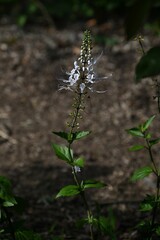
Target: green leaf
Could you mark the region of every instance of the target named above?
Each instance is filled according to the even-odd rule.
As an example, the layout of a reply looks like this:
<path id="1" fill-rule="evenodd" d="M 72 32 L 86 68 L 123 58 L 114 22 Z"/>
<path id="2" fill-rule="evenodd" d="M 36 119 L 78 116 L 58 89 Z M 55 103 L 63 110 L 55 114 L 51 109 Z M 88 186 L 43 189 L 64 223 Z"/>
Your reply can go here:
<path id="1" fill-rule="evenodd" d="M 102 188 L 106 186 L 106 184 L 96 180 L 85 180 L 87 181 L 83 181 L 82 184 L 81 183 L 83 189 L 94 188 Z"/>
<path id="2" fill-rule="evenodd" d="M 149 203 L 142 203 L 140 206 L 140 211 L 146 212 L 147 211 L 151 211 L 153 208 L 151 204 Z"/>
<path id="3" fill-rule="evenodd" d="M 16 203 L 15 199 L 14 198 L 10 200 L 12 201 L 5 201 L 3 204 L 4 207 L 11 207 L 15 205 Z"/>
<path id="4" fill-rule="evenodd" d="M 125 25 L 128 40 L 129 39 L 131 39 L 131 38 L 136 36 L 140 28 L 144 22 L 144 21 L 148 14 L 150 8 L 151 2 L 151 0 L 136 0 L 129 10 L 128 13 L 128 15 L 126 19 L 126 23 Z"/>
<path id="5" fill-rule="evenodd" d="M 142 126 L 142 131 L 145 132 L 151 124 L 155 117 L 155 115 L 154 115 L 148 119 Z"/>
<path id="6" fill-rule="evenodd" d="M 5 176 L 0 176 L 0 198 L 3 202 L 3 206 L 7 207 L 12 206 L 16 204 L 17 204 L 17 203 L 14 197 L 12 192 L 11 183 L 8 178 L 4 177 Z"/>
<path id="7" fill-rule="evenodd" d="M 153 172 L 153 169 L 151 167 L 147 166 L 142 168 L 141 168 L 135 171 L 132 177 L 131 178 L 132 181 L 138 181 L 136 180 L 142 179 L 149 175 L 149 174 Z"/>
<path id="8" fill-rule="evenodd" d="M 160 46 L 156 46 L 156 47 L 151 48 L 140 60 L 136 67 L 136 79 L 137 81 L 143 78 L 158 75 L 160 74 Z"/>
<path id="9" fill-rule="evenodd" d="M 160 138 L 157 138 L 149 141 L 150 145 L 151 146 L 152 146 L 160 142 Z"/>
<path id="10" fill-rule="evenodd" d="M 55 131 L 51 132 L 58 136 L 68 141 L 68 136 L 69 134 L 65 132 L 53 132 Z"/>
<path id="11" fill-rule="evenodd" d="M 74 161 L 74 166 L 82 167 L 83 169 L 84 165 L 84 158 L 81 157 L 75 160 Z"/>
<path id="12" fill-rule="evenodd" d="M 144 134 L 141 132 L 139 128 L 130 128 L 132 129 L 128 129 L 127 132 L 133 136 L 139 137 L 143 137 L 144 139 Z"/>
<path id="13" fill-rule="evenodd" d="M 74 140 L 78 140 L 87 136 L 92 132 L 89 131 L 81 131 L 73 133 L 73 138 Z"/>
<path id="14" fill-rule="evenodd" d="M 63 187 L 56 196 L 56 198 L 63 197 L 73 196 L 79 194 L 80 192 L 80 190 L 78 186 L 76 185 L 69 185 L 64 187 Z"/>
<path id="15" fill-rule="evenodd" d="M 74 140 L 78 140 L 85 137 L 90 134 L 90 131 L 77 131 L 79 132 L 75 132 L 71 134 L 70 133 L 62 132 L 52 132 L 56 135 L 57 135 L 62 138 L 66 140 L 67 140 L 67 141 L 72 143 Z"/>
<path id="16" fill-rule="evenodd" d="M 66 161 L 67 163 L 71 163 L 73 160 L 73 153 L 72 149 L 70 154 L 69 148 L 65 146 L 61 146 L 56 144 L 52 144 L 52 146 L 55 152 L 56 156 L 62 160 Z"/>
<path id="17" fill-rule="evenodd" d="M 130 146 L 129 151 L 137 151 L 145 148 L 145 146 L 141 145 L 135 145 L 131 147 Z"/>

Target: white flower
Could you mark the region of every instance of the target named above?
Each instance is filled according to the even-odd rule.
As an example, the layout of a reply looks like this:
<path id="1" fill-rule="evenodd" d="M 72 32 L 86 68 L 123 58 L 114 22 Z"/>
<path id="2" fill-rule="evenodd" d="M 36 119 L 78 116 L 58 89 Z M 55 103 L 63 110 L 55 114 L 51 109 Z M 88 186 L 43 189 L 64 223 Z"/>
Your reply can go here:
<path id="1" fill-rule="evenodd" d="M 94 65 L 95 65 L 97 61 L 96 60 L 92 61 L 88 60 L 87 64 L 85 64 L 85 66 L 79 61 L 75 61 L 74 63 L 74 67 L 71 71 L 71 72 L 66 74 L 69 76 L 67 80 L 63 79 L 63 85 L 59 87 L 61 88 L 59 90 L 65 89 L 70 90 L 72 91 L 77 90 L 81 93 L 84 93 L 88 91 L 88 90 L 92 92 L 102 93 L 106 92 L 106 90 L 100 91 L 96 91 L 94 88 L 94 84 L 101 80 L 110 78 L 113 75 L 111 74 L 106 77 L 98 78 L 95 73 L 94 70 Z"/>
<path id="2" fill-rule="evenodd" d="M 86 86 L 85 83 L 81 83 L 80 86 L 80 92 L 83 93 Z"/>
<path id="3" fill-rule="evenodd" d="M 94 84 L 103 79 L 108 79 L 111 75 L 111 74 L 107 77 L 100 78 L 96 77 L 96 75 L 94 69 L 94 65 L 95 65 L 102 54 L 96 59 L 93 59 L 91 55 L 91 48 L 92 50 L 91 43 L 91 39 L 90 32 L 85 30 L 84 35 L 84 39 L 83 39 L 80 53 L 80 57 L 75 61 L 74 62 L 74 66 L 70 73 L 66 73 L 69 77 L 63 80 L 62 79 L 63 83 L 60 87 L 59 90 L 65 89 L 73 91 L 76 91 L 82 94 L 84 94 L 88 92 L 88 90 L 92 92 L 102 93 L 106 92 L 106 90 L 100 91 L 96 91 L 94 88 Z"/>
<path id="4" fill-rule="evenodd" d="M 76 173 L 81 172 L 81 170 L 79 166 L 74 166 L 74 169 Z"/>

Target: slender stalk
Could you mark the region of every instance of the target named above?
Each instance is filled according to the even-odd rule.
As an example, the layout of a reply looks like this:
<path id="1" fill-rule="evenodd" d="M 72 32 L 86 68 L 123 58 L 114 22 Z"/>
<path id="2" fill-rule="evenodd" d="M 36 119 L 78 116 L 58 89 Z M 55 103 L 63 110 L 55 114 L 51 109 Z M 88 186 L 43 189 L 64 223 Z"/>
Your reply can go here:
<path id="1" fill-rule="evenodd" d="M 71 136 L 73 132 L 73 131 L 76 126 L 77 120 L 79 113 L 82 100 L 82 93 L 78 93 L 77 105 L 76 106 L 76 111 L 74 115 L 74 117 L 71 124 L 70 129 L 71 127 L 70 134 Z"/>
<path id="2" fill-rule="evenodd" d="M 149 143 L 148 139 L 146 139 L 147 147 L 149 153 L 150 159 L 152 163 L 154 168 L 154 172 L 157 177 L 158 175 L 158 170 L 155 162 L 153 156 L 151 147 Z"/>
<path id="3" fill-rule="evenodd" d="M 93 240 L 94 240 L 94 236 L 92 220 L 93 216 L 87 201 L 87 199 L 84 191 L 82 191 L 80 182 L 79 181 L 78 176 L 76 172 L 74 167 L 72 167 L 72 172 L 74 180 L 77 186 L 79 187 L 80 191 L 80 195 L 83 201 L 85 208 L 87 212 L 87 216 L 89 224 L 90 230 L 90 239 Z M 75 127 L 76 127 L 80 109 L 81 109 L 82 99 L 82 93 L 78 93 L 78 94 L 74 116 L 70 125 L 70 136 L 72 137 L 73 132 Z M 74 162 L 74 160 L 72 156 L 71 149 L 72 141 L 71 141 L 68 146 L 70 157 Z"/>
<path id="4" fill-rule="evenodd" d="M 152 231 L 150 235 L 148 240 L 151 240 L 152 239 L 153 231 L 156 219 L 158 207 L 159 206 L 159 202 L 158 202 L 160 195 L 160 178 L 158 169 L 154 160 L 151 147 L 149 143 L 148 139 L 146 139 L 147 147 L 149 153 L 150 159 L 153 165 L 154 169 L 154 173 L 157 179 L 156 182 L 156 190 L 155 201 L 154 206 L 152 212 L 151 227 Z"/>

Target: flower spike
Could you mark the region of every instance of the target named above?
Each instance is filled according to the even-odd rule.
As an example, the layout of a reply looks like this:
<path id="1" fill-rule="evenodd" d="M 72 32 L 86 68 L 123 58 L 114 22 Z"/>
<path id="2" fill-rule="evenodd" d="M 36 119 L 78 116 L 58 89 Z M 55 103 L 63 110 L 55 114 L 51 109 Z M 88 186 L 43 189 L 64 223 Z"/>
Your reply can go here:
<path id="1" fill-rule="evenodd" d="M 80 57 L 75 61 L 74 62 L 74 68 L 68 73 L 69 72 L 65 73 L 69 76 L 67 80 L 62 80 L 64 84 L 60 86 L 59 90 L 65 89 L 68 90 L 75 91 L 82 94 L 87 94 L 88 90 L 92 92 L 102 93 L 106 92 L 106 90 L 100 91 L 95 91 L 93 87 L 96 82 L 106 78 L 106 79 L 113 75 L 111 73 L 108 77 L 98 78 L 97 78 L 94 70 L 94 66 L 97 62 L 97 60 L 102 56 L 100 55 L 97 59 L 93 59 L 92 54 L 92 43 L 90 31 L 86 30 L 83 37 L 81 49 L 80 53 Z"/>

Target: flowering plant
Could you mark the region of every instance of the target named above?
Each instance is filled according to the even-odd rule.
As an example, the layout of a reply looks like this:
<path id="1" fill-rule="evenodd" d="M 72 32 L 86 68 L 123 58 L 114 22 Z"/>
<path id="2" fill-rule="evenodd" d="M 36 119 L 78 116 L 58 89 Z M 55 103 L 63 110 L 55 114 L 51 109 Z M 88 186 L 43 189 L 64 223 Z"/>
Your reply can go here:
<path id="1" fill-rule="evenodd" d="M 86 217 L 80 220 L 80 225 L 89 224 L 90 234 L 90 239 L 92 240 L 97 239 L 97 231 L 103 233 L 108 234 L 108 221 L 106 217 L 100 216 L 96 217 L 94 216 L 87 200 L 86 191 L 90 188 L 102 188 L 106 186 L 106 184 L 93 179 L 85 180 L 80 180 L 79 174 L 81 170 L 84 166 L 85 161 L 83 157 L 75 157 L 72 147 L 73 143 L 85 137 L 90 134 L 90 131 L 76 131 L 79 127 L 79 119 L 82 118 L 82 113 L 85 107 L 84 101 L 86 94 L 90 91 L 96 91 L 93 87 L 96 81 L 101 80 L 96 77 L 94 70 L 94 66 L 96 62 L 92 57 L 92 45 L 91 36 L 89 31 L 84 31 L 84 37 L 82 43 L 81 49 L 80 56 L 77 61 L 74 62 L 74 67 L 71 72 L 66 74 L 69 76 L 67 80 L 62 80 L 64 84 L 60 86 L 60 90 L 65 89 L 73 91 L 75 94 L 75 101 L 73 105 L 74 110 L 70 115 L 71 119 L 68 123 L 69 132 L 52 132 L 67 141 L 67 146 L 62 146 L 55 144 L 52 145 L 56 155 L 59 158 L 65 162 L 71 167 L 71 171 L 73 176 L 74 184 L 63 187 L 57 194 L 56 198 L 63 197 L 68 197 L 78 195 L 80 195 L 87 213 Z"/>

